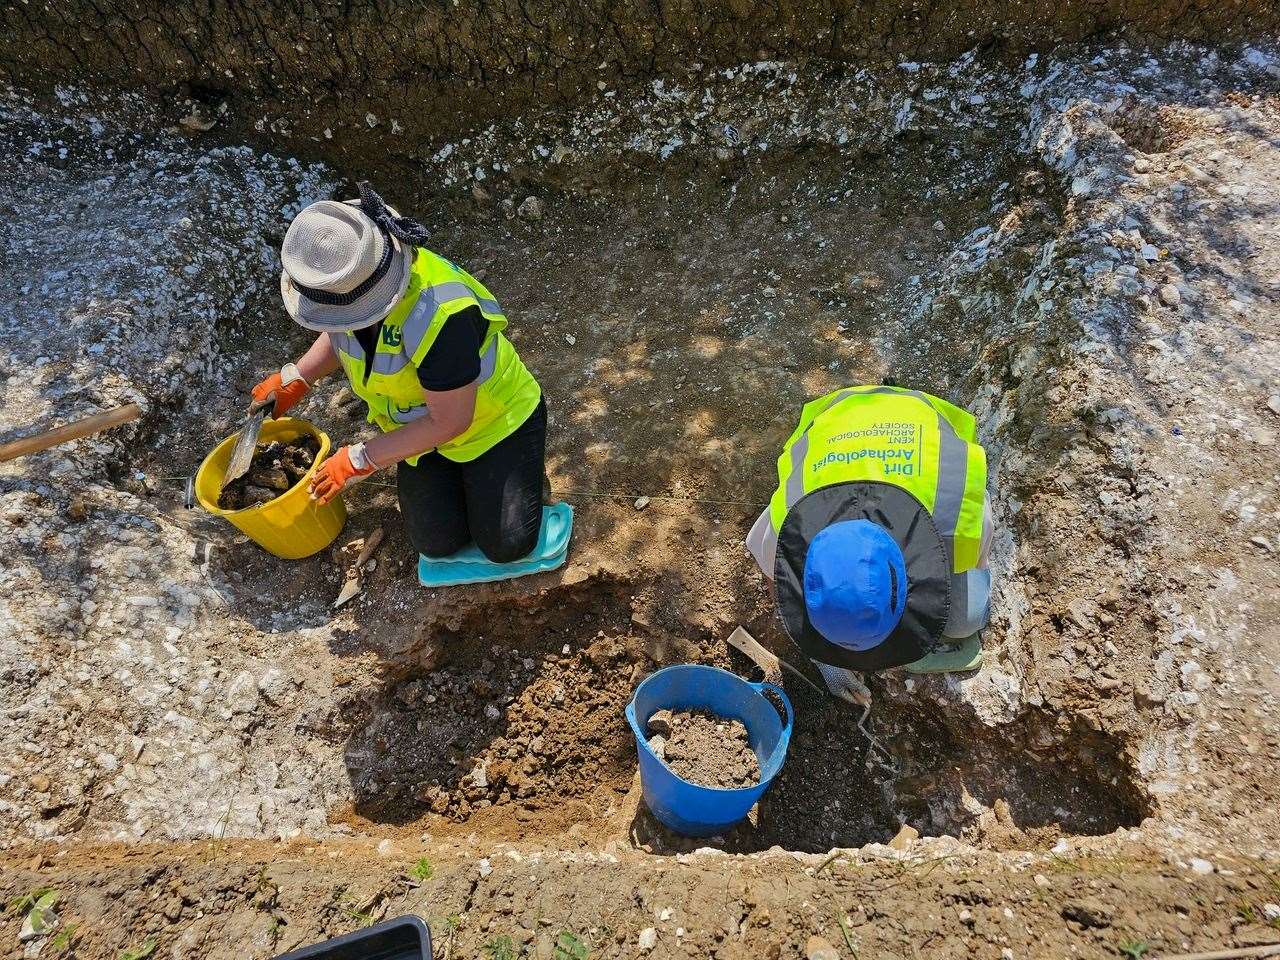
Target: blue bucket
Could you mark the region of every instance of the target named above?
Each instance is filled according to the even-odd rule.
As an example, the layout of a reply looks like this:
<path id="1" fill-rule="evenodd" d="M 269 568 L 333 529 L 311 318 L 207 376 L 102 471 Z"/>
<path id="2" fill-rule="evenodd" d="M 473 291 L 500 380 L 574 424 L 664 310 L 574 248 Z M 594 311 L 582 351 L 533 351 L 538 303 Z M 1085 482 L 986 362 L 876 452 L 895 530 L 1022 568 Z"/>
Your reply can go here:
<path id="1" fill-rule="evenodd" d="M 652 674 L 639 684 L 625 712 L 637 742 L 642 789 L 645 802 L 656 818 L 668 828 L 683 835 L 699 837 L 720 834 L 742 820 L 771 783 L 784 763 L 792 729 L 793 713 L 789 699 L 781 689 L 768 683 L 750 683 L 721 668 L 688 664 L 668 667 Z M 678 776 L 654 754 L 643 731 L 649 719 L 658 710 L 700 709 L 743 722 L 761 768 L 760 782 L 748 788 L 722 789 L 695 785 Z M 784 724 L 772 703 L 762 694 L 765 689 L 775 692 L 783 704 L 787 716 Z"/>

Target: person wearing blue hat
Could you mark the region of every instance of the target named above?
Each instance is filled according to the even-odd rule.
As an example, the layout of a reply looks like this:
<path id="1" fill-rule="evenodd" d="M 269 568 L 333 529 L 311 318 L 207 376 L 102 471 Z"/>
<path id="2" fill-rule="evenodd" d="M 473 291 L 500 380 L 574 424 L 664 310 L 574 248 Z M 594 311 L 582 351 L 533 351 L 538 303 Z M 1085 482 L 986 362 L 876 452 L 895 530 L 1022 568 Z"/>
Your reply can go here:
<path id="1" fill-rule="evenodd" d="M 992 535 L 985 452 L 977 440 L 975 419 L 964 410 L 930 394 L 891 386 L 870 385 L 840 389 L 809 403 L 778 461 L 778 488 L 746 541 L 763 572 L 773 580 L 779 613 L 789 635 L 819 668 L 832 691 L 843 696 L 862 687 L 852 674 L 900 667 L 919 673 L 975 670 L 981 662 L 980 632 L 989 619 L 990 577 L 987 561 Z"/>

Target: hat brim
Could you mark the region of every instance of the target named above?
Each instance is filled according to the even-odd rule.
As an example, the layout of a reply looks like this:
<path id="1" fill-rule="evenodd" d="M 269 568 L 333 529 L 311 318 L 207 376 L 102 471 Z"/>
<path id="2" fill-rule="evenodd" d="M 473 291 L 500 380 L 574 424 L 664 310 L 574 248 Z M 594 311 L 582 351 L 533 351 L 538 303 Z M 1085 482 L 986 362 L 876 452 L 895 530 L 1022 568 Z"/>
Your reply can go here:
<path id="1" fill-rule="evenodd" d="M 878 481 L 853 481 L 822 487 L 807 494 L 789 510 L 780 532 L 775 564 L 775 582 L 778 610 L 787 633 L 811 660 L 860 672 L 888 669 L 915 661 L 935 650 L 950 613 L 951 585 L 949 553 L 927 510 L 911 492 L 892 484 Z M 851 519 L 868 519 L 882 526 L 897 542 L 903 554 L 909 584 L 905 610 L 896 627 L 883 642 L 862 652 L 830 643 L 811 623 L 803 590 L 803 573 L 809 545 L 819 532 L 834 523 Z"/>
<path id="2" fill-rule="evenodd" d="M 387 272 L 377 284 L 353 303 L 341 305 L 321 304 L 309 299 L 298 290 L 286 272 L 282 271 L 280 280 L 281 294 L 287 312 L 300 326 L 320 332 L 335 332 L 355 330 L 370 326 L 384 319 L 403 296 L 409 284 L 411 268 L 409 249 L 392 237 L 393 251 L 391 264 Z"/>

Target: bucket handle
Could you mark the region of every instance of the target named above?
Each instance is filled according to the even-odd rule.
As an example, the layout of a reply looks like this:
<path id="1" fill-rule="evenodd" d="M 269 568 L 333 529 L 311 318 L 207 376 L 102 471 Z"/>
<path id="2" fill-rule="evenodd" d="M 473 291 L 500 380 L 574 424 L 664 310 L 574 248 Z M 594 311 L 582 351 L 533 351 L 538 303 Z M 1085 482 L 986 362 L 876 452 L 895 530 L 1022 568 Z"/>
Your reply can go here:
<path id="1" fill-rule="evenodd" d="M 775 764 L 780 767 L 789 745 L 793 724 L 794 714 L 792 705 L 784 690 L 776 685 L 766 682 L 748 682 L 748 685 L 763 695 L 766 690 L 775 693 L 782 704 L 785 712 L 785 718 L 782 730 L 772 753 L 766 762 L 762 764 L 762 778 L 765 770 L 774 770 L 769 776 L 776 775 Z"/>

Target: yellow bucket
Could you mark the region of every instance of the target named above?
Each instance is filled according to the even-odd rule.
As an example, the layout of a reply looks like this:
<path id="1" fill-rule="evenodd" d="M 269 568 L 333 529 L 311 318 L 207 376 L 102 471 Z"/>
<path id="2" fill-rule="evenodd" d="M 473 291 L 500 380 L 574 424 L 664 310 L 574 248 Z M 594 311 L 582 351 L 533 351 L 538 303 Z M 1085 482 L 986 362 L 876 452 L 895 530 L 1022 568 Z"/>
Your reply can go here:
<path id="1" fill-rule="evenodd" d="M 225 518 L 266 550 L 281 558 L 298 559 L 309 556 L 327 547 L 338 535 L 346 521 L 346 507 L 340 494 L 323 507 L 310 498 L 307 485 L 330 450 L 330 438 L 306 420 L 285 417 L 278 419 L 267 419 L 262 425 L 259 442 L 288 441 L 310 433 L 320 441 L 320 448 L 311 469 L 296 485 L 269 502 L 239 510 L 226 510 L 216 506 L 223 479 L 238 433 L 228 437 L 209 453 L 199 468 L 195 480 L 195 494 L 201 505 L 210 513 Z"/>

